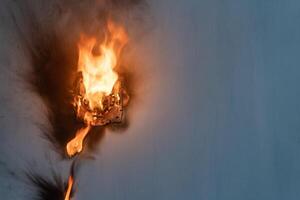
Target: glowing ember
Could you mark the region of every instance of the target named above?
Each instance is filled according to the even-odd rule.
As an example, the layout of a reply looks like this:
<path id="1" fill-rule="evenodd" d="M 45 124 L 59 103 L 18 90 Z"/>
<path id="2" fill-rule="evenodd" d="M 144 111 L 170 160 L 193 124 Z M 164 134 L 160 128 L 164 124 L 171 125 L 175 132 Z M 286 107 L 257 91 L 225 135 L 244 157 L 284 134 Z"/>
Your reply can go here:
<path id="1" fill-rule="evenodd" d="M 70 176 L 68 180 L 68 185 L 67 190 L 65 195 L 65 199 L 63 200 L 70 200 L 71 198 L 70 199 L 71 194 L 74 181 L 72 176 Z"/>
<path id="2" fill-rule="evenodd" d="M 85 137 L 89 131 L 90 129 L 90 125 L 86 126 L 88 127 L 78 130 L 74 139 L 73 139 L 68 143 L 66 148 L 67 150 L 68 155 L 71 156 L 75 155 L 77 153 L 81 152 L 83 147 L 83 141 Z"/>
<path id="3" fill-rule="evenodd" d="M 101 44 L 97 44 L 97 40 L 94 38 L 90 38 L 82 37 L 79 45 L 78 76 L 75 83 L 74 98 L 73 104 L 76 110 L 76 114 L 78 118 L 84 121 L 87 127 L 78 131 L 76 137 L 67 144 L 67 152 L 70 157 L 82 151 L 82 144 L 85 137 L 91 128 L 91 126 L 100 126 L 113 122 L 120 122 L 122 118 L 123 106 L 125 106 L 129 100 L 129 97 L 123 87 L 120 78 L 115 70 L 115 69 L 118 64 L 118 59 L 124 46 L 125 46 L 128 40 L 127 35 L 123 27 L 117 25 L 111 21 L 108 21 L 107 25 L 107 29 L 104 40 Z M 98 50 L 99 54 L 93 53 Z"/>

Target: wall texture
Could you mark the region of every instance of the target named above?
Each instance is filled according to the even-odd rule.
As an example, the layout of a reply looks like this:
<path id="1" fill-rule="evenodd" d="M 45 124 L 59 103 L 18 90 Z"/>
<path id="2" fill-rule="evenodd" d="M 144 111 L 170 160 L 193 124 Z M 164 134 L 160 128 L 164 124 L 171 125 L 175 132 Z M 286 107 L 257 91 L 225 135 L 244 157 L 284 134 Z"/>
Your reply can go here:
<path id="1" fill-rule="evenodd" d="M 108 133 L 94 161 L 89 161 L 80 168 L 76 199 L 135 200 L 201 200 L 298 200 L 300 196 L 300 90 L 298 86 L 300 78 L 300 27 L 298 23 L 300 19 L 300 2 L 296 0 L 273 0 L 269 1 L 251 0 L 152 0 L 150 4 L 155 26 L 136 45 L 137 62 L 145 69 L 146 74 L 138 101 L 134 107 L 135 111 L 130 118 L 131 126 L 124 134 Z M 40 130 L 31 121 L 32 117 L 43 121 L 43 106 L 39 99 L 22 88 L 22 84 L 15 75 L 22 67 L 26 67 L 26 55 L 19 51 L 17 37 L 9 13 L 5 7 L 0 6 L 0 79 L 0 102 L 1 152 L 0 189 L 1 199 L 28 199 L 26 187 L 8 174 L 6 170 L 28 165 L 28 161 L 35 161 L 39 169 L 47 174 L 45 153 L 50 149 L 39 135 Z M 49 153 L 51 157 L 55 157 L 55 153 Z"/>

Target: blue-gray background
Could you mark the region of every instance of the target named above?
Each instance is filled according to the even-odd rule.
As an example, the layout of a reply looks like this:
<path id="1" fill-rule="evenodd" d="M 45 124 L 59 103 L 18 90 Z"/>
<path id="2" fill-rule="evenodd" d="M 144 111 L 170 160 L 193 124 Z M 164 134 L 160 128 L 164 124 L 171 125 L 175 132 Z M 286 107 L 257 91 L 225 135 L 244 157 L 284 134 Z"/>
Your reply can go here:
<path id="1" fill-rule="evenodd" d="M 300 196 L 300 69 L 300 2 L 296 0 L 272 0 L 268 1 L 254 0 L 158 0 L 150 2 L 152 14 L 155 20 L 155 27 L 139 43 L 136 48 L 140 58 L 139 63 L 144 67 L 147 74 L 141 89 L 145 96 L 140 98 L 130 119 L 131 127 L 123 134 L 107 134 L 95 161 L 89 161 L 80 168 L 75 199 L 136 200 L 258 200 L 298 200 Z M 15 59 L 16 55 L 20 59 L 27 56 L 17 52 L 18 44 L 14 41 L 13 28 L 5 7 L 1 9 L 1 20 L 0 35 L 2 45 L 0 59 L 1 63 L 1 119 L 1 158 L 7 162 L 7 168 L 27 166 L 27 160 L 34 160 L 42 172 L 47 173 L 43 163 L 44 153 L 49 149 L 47 145 L 41 144 L 43 140 L 35 132 L 40 132 L 31 121 L 33 116 L 40 119 L 42 111 L 33 105 L 41 104 L 37 97 L 32 97 L 19 87 L 21 83 L 16 83 L 11 69 L 17 68 L 24 63 Z M 0 189 L 1 199 L 27 199 L 26 187 L 11 178 L 2 170 L 0 180 Z"/>

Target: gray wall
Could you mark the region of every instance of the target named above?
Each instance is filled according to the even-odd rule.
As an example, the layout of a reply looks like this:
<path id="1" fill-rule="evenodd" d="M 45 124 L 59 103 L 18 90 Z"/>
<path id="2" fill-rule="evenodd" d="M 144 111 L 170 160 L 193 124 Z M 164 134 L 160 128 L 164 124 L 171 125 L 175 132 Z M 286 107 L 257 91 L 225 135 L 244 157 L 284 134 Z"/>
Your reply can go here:
<path id="1" fill-rule="evenodd" d="M 140 40 L 136 47 L 135 58 L 145 73 L 143 84 L 139 89 L 137 102 L 130 117 L 131 126 L 124 134 L 108 133 L 94 161 L 87 162 L 81 167 L 78 177 L 77 193 L 75 199 L 136 200 L 201 200 L 298 200 L 300 196 L 300 163 L 299 159 L 300 147 L 300 91 L 299 87 L 300 69 L 300 2 L 296 0 L 272 0 L 268 1 L 252 0 L 157 0 L 151 2 L 151 11 L 155 21 L 153 29 Z M 50 150 L 39 137 L 38 130 L 29 120 L 30 113 L 43 113 L 43 109 L 32 109 L 32 100 L 41 103 L 31 94 L 19 92 L 17 96 L 7 88 L 12 87 L 20 91 L 18 84 L 12 83 L 13 75 L 8 76 L 1 72 L 1 132 L 1 140 L 4 144 L 0 148 L 2 160 L 7 160 L 9 166 L 19 163 L 25 163 L 28 159 L 36 160 L 43 172 L 44 153 Z M 11 75 L 6 69 L 23 64 L 14 60 L 11 55 L 15 53 L 12 49 L 18 49 L 9 31 L 14 32 L 9 23 L 9 15 L 1 14 L 1 44 L 0 69 Z M 1 199 L 26 199 L 22 192 L 25 187 L 10 179 L 2 169 L 0 188 Z M 20 105 L 20 100 L 8 100 L 9 96 L 16 98 L 20 93 L 28 99 Z M 24 162 L 14 157 L 17 153 L 18 157 L 24 157 Z M 11 148 L 16 143 L 21 146 Z M 6 47 L 9 43 L 16 46 Z M 7 12 L 1 8 L 2 13 Z"/>

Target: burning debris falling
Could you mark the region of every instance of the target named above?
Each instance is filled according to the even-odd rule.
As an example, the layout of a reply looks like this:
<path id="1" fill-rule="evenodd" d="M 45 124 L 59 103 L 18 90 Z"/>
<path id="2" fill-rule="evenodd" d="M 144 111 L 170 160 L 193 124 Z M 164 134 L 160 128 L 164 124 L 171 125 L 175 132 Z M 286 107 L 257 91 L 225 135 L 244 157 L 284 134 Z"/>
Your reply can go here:
<path id="1" fill-rule="evenodd" d="M 71 200 L 71 199 L 73 192 L 74 181 L 75 175 L 75 169 L 76 161 L 78 160 L 73 161 L 73 162 L 71 166 L 70 174 L 68 179 L 68 183 L 66 189 L 65 195 L 64 196 L 64 200 Z"/>
<path id="2" fill-rule="evenodd" d="M 76 134 L 75 138 L 73 139 L 69 142 L 68 143 L 66 147 L 67 154 L 70 156 L 74 156 L 77 153 L 81 152 L 83 147 L 83 141 L 86 136 L 90 130 L 91 128 L 90 124 L 89 126 L 88 124 L 86 128 L 79 129 Z"/>
<path id="3" fill-rule="evenodd" d="M 74 176 L 70 175 L 68 180 L 68 184 L 64 200 L 70 200 L 71 198 L 71 194 L 73 187 L 74 182 L 73 177 Z"/>

